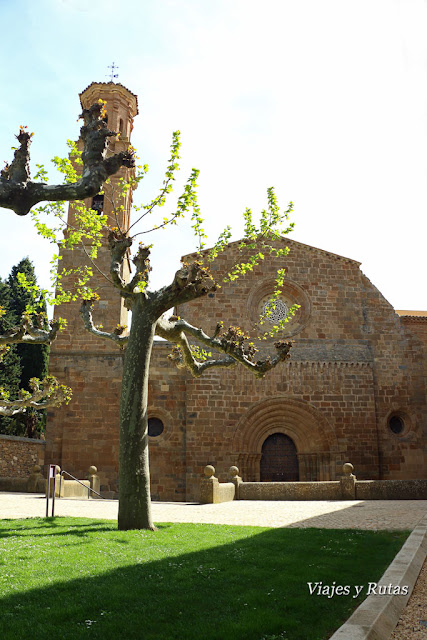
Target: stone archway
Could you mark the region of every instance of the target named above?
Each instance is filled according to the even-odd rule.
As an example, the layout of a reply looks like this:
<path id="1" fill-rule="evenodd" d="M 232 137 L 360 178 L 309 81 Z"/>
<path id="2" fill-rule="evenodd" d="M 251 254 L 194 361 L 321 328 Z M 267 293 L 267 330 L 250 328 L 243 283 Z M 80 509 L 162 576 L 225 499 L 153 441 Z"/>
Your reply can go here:
<path id="1" fill-rule="evenodd" d="M 321 412 L 308 403 L 290 396 L 279 396 L 272 398 L 268 398 L 254 404 L 240 419 L 236 426 L 233 439 L 234 464 L 238 466 L 243 479 L 247 481 L 260 481 L 260 467 L 263 443 L 270 435 L 281 433 L 287 436 L 292 440 L 296 447 L 299 465 L 299 477 L 301 481 L 329 480 L 335 477 L 335 462 L 331 457 L 331 451 L 337 451 L 337 446 L 335 434 L 331 426 Z"/>
<path id="2" fill-rule="evenodd" d="M 296 446 L 290 437 L 282 433 L 278 432 L 270 435 L 266 438 L 262 446 L 260 465 L 260 481 L 273 482 L 293 482 L 299 480 L 299 464 Z"/>

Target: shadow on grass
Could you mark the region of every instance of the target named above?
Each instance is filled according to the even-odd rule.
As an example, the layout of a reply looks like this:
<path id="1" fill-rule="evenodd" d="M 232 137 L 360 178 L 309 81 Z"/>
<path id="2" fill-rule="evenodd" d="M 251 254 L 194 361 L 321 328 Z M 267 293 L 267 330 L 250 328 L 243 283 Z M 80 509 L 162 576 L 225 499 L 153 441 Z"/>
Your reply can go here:
<path id="1" fill-rule="evenodd" d="M 79 537 L 85 537 L 91 533 L 112 532 L 117 532 L 117 523 L 111 520 L 111 525 L 105 520 L 96 521 L 88 518 L 86 524 L 74 524 L 64 531 L 64 517 L 58 516 L 54 516 L 56 517 L 27 519 L 23 520 L 27 523 L 30 519 L 39 522 L 38 526 L 30 527 L 24 526 L 15 528 L 12 530 L 2 530 L 2 523 L 17 523 L 16 519 L 4 519 L 0 520 L 0 539 L 5 538 L 28 537 L 26 532 L 35 531 L 31 535 L 35 537 L 68 536 L 73 535 Z M 172 525 L 163 524 L 156 525 L 159 530 L 167 528 Z M 85 520 L 83 517 L 78 520 Z M 55 529 L 61 529 L 59 532 Z M 18 532 L 22 530 L 23 533 Z"/>
<path id="2" fill-rule="evenodd" d="M 0 637 L 4 640 L 14 640 L 29 637 L 36 640 L 50 636 L 67 640 L 77 640 L 88 637 L 106 640 L 119 637 L 142 640 L 193 640 L 198 637 L 208 640 L 258 640 L 270 638 L 289 638 L 293 640 L 324 640 L 342 623 L 362 598 L 310 596 L 307 582 L 322 582 L 326 584 L 365 585 L 378 579 L 403 543 L 406 536 L 399 534 L 309 529 L 272 529 L 238 528 L 215 525 L 160 525 L 158 532 L 119 532 L 104 521 L 62 526 L 65 531 L 54 531 L 62 525 L 59 520 L 39 524 L 56 549 L 63 575 L 56 571 L 54 563 L 47 571 L 57 583 L 29 590 L 24 586 L 8 586 L 15 591 L 0 599 Z M 81 557 L 69 548 L 64 536 L 86 536 Z M 114 568 L 101 562 L 104 557 L 113 558 Z M 39 536 L 36 525 L 29 536 Z M 27 563 L 36 557 L 31 550 Z M 20 535 L 18 526 L 13 535 Z M 90 575 L 79 576 L 79 571 Z"/>
<path id="3" fill-rule="evenodd" d="M 102 532 L 117 531 L 117 523 L 111 520 L 111 525 L 108 521 L 102 520 L 98 521 L 90 518 L 79 518 L 80 524 L 72 524 L 68 529 L 64 529 L 64 517 L 59 516 L 44 518 L 27 518 L 22 520 L 22 526 L 16 525 L 18 521 L 15 519 L 4 519 L 0 520 L 0 538 L 6 538 L 27 537 L 27 532 L 34 531 L 31 535 L 38 537 L 55 536 L 66 536 L 73 535 L 82 537 L 92 532 Z M 9 530 L 3 530 L 3 523 L 13 523 L 17 526 Z M 29 523 L 34 524 L 32 527 L 26 525 Z"/>

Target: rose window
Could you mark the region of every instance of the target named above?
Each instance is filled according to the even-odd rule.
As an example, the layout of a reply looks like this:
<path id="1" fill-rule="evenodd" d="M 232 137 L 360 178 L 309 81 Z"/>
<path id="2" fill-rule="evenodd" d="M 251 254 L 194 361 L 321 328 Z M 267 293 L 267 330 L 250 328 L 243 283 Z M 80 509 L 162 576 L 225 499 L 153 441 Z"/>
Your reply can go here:
<path id="1" fill-rule="evenodd" d="M 268 300 L 263 306 L 262 311 L 262 315 L 269 314 L 265 316 L 265 321 L 270 323 L 276 325 L 281 321 L 285 320 L 289 312 L 289 308 L 286 303 L 282 300 L 279 299 L 274 301 Z"/>

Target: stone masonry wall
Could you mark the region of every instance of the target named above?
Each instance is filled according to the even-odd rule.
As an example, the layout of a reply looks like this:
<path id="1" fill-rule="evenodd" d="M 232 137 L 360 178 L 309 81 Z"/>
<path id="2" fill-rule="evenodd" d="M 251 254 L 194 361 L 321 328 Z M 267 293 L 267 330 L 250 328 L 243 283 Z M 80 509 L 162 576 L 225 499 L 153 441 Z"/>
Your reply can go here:
<path id="1" fill-rule="evenodd" d="M 45 447 L 46 445 L 45 441 L 4 435 L 0 435 L 0 477 L 28 478 L 34 465 L 38 465 L 43 466 L 44 462 Z"/>
<path id="2" fill-rule="evenodd" d="M 316 410 L 329 423 L 334 439 L 315 444 L 313 451 L 320 446 L 329 451 L 332 479 L 335 466 L 346 458 L 356 462 L 360 478 L 424 478 L 426 466 L 423 451 L 426 398 L 425 389 L 425 360 L 420 340 L 402 325 L 391 306 L 361 272 L 357 262 L 287 240 L 291 251 L 285 259 L 269 259 L 246 278 L 225 285 L 208 300 L 201 299 L 176 310 L 179 315 L 210 332 L 221 318 L 226 326 L 235 324 L 254 334 L 254 309 L 268 292 L 268 281 L 273 282 L 277 269 L 286 265 L 285 295 L 286 286 L 302 307 L 284 334 L 294 340 L 291 362 L 273 371 L 260 383 L 251 378 L 249 373 L 235 369 L 189 381 L 187 389 L 187 494 L 194 498 L 197 490 L 197 477 L 204 465 L 210 463 L 225 470 L 232 463 L 244 468 L 244 461 L 230 458 L 233 430 L 245 411 L 261 399 L 286 394 L 285 403 L 297 398 Z M 212 270 L 218 279 L 240 258 L 236 242 L 228 247 Z M 407 429 L 403 435 L 395 436 L 388 427 L 388 417 L 399 410 L 405 418 Z M 249 455 L 259 457 L 248 465 L 251 470 L 259 463 L 260 451 L 251 451 Z M 263 351 L 268 351 L 268 341 L 260 346 Z M 238 442 L 244 449 L 244 439 Z M 290 425 L 283 431 L 289 433 Z"/>
<path id="3" fill-rule="evenodd" d="M 73 389 L 73 397 L 68 406 L 62 406 L 48 411 L 48 420 L 46 462 L 50 464 L 57 464 L 80 479 L 85 477 L 89 466 L 94 465 L 98 468 L 101 484 L 107 490 L 117 491 L 119 419 L 119 409 L 122 369 L 122 354 L 118 351 L 98 354 L 87 352 L 60 354 L 56 351 L 51 355 L 50 372 Z"/>
<path id="4" fill-rule="evenodd" d="M 397 316 L 388 302 L 370 281 L 362 273 L 362 283 L 365 291 L 364 304 L 367 320 L 364 333 L 369 340 L 375 364 L 375 388 L 376 410 L 379 440 L 378 444 L 381 464 L 381 479 L 414 479 L 427 477 L 427 460 L 425 446 L 427 432 L 426 377 L 426 357 L 425 346 L 420 338 Z M 397 415 L 404 421 L 405 427 L 401 434 L 394 434 L 388 426 L 389 417 Z"/>
<path id="5" fill-rule="evenodd" d="M 164 431 L 159 437 L 149 437 L 149 449 L 152 496 L 154 500 L 169 500 L 182 501 L 186 499 L 186 423 L 187 419 L 186 396 L 186 383 L 187 375 L 173 365 L 167 357 L 171 350 L 171 346 L 168 342 L 156 341 L 153 346 L 152 361 L 150 370 L 148 418 L 158 418 L 164 423 Z"/>
<path id="6" fill-rule="evenodd" d="M 345 461 L 354 460 L 361 478 L 378 477 L 377 439 L 373 391 L 372 370 L 368 364 L 356 365 L 348 363 L 330 365 L 314 363 L 288 363 L 276 369 L 262 380 L 257 380 L 248 372 L 242 369 L 228 370 L 221 373 L 215 372 L 187 382 L 187 426 L 186 433 L 187 499 L 198 499 L 200 476 L 206 464 L 212 464 L 217 470 L 219 479 L 225 482 L 230 465 L 238 466 L 244 481 L 258 481 L 259 477 L 243 455 L 261 457 L 262 442 L 270 433 L 282 432 L 292 437 L 300 455 L 321 452 L 328 456 L 329 474 L 328 480 L 334 479 Z M 245 415 L 259 402 L 265 404 L 264 415 L 255 420 L 259 436 L 254 435 L 250 418 L 245 425 Z M 271 414 L 276 414 L 277 420 L 271 422 Z M 295 402 L 302 411 L 294 410 Z M 359 384 L 353 384 L 356 377 Z"/>

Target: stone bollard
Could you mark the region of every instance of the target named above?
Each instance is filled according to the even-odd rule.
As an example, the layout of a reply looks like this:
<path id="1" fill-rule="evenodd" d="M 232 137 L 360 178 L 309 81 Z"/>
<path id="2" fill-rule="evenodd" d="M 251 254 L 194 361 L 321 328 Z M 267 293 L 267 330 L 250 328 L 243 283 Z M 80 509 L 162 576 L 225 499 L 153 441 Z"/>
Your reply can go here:
<path id="1" fill-rule="evenodd" d="M 237 474 L 239 474 L 239 469 L 235 466 L 231 466 L 229 470 L 230 480 L 234 485 L 235 487 L 235 499 L 239 501 L 239 491 L 240 485 L 243 481 L 241 477 Z"/>
<path id="2" fill-rule="evenodd" d="M 214 476 L 215 472 L 215 468 L 211 465 L 207 465 L 204 469 L 204 477 L 201 482 L 200 493 L 200 503 L 209 503 L 211 504 L 215 502 L 217 492 L 216 490 L 219 483 L 218 479 Z"/>
<path id="3" fill-rule="evenodd" d="M 90 482 L 90 488 L 97 492 L 98 493 L 100 493 L 100 479 L 98 475 L 97 474 L 97 467 L 95 466 L 90 466 L 88 470 L 88 478 Z M 91 493 L 90 497 L 95 499 L 99 499 L 100 498 L 97 494 Z"/>
<path id="4" fill-rule="evenodd" d="M 356 476 L 352 473 L 354 469 L 353 465 L 347 462 L 343 465 L 343 469 L 344 475 L 340 477 L 340 482 L 342 499 L 355 500 L 356 498 Z"/>
<path id="5" fill-rule="evenodd" d="M 26 490 L 31 493 L 41 493 L 45 492 L 46 487 L 46 483 L 41 472 L 41 467 L 35 464 L 27 481 Z"/>

